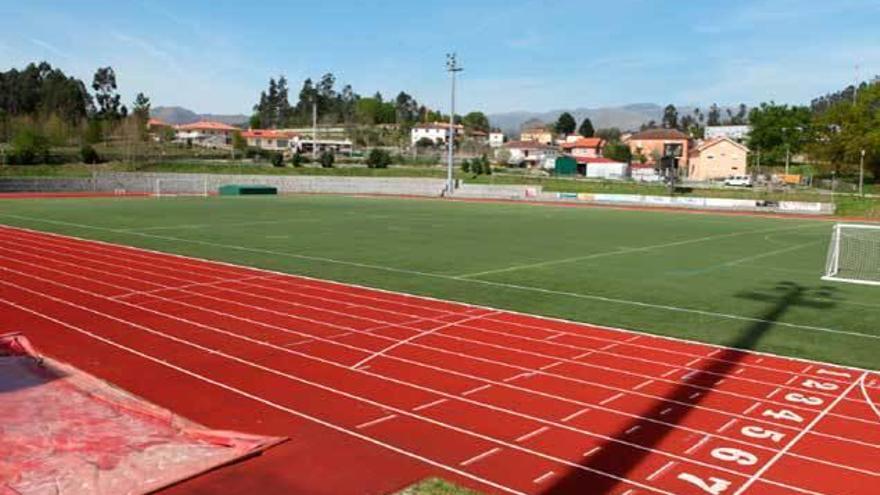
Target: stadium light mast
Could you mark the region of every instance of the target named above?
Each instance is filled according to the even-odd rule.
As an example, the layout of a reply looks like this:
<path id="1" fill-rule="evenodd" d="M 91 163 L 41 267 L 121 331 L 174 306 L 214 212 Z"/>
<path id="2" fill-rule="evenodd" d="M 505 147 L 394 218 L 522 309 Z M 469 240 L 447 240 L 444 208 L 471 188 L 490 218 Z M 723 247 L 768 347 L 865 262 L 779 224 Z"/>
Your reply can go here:
<path id="1" fill-rule="evenodd" d="M 456 81 L 456 73 L 464 70 L 458 65 L 455 53 L 448 53 L 446 64 L 447 70 L 450 74 L 451 78 L 451 102 L 449 122 L 448 148 L 447 169 L 447 185 L 446 187 L 447 195 L 452 195 L 454 187 L 453 181 L 455 122 L 455 103 Z"/>

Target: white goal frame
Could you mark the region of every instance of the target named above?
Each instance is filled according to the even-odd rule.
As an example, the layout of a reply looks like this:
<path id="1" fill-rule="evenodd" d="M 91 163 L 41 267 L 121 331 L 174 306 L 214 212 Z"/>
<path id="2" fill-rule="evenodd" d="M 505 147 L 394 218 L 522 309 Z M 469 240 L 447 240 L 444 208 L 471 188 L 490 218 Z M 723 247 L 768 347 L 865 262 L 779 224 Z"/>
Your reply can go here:
<path id="1" fill-rule="evenodd" d="M 821 280 L 876 286 L 880 286 L 880 281 L 869 280 L 852 278 L 843 276 L 839 276 L 840 268 L 839 264 L 842 234 L 840 233 L 845 229 L 853 229 L 876 230 L 878 237 L 878 242 L 880 242 L 880 225 L 860 224 L 842 223 L 838 223 L 833 226 L 833 231 L 828 253 L 825 275 L 824 275 Z M 880 265 L 877 269 L 880 270 Z"/>
<path id="2" fill-rule="evenodd" d="M 208 197 L 208 182 L 207 178 L 158 178 L 154 180 L 153 191 L 153 197 L 174 197 L 189 196 Z M 167 184 L 172 183 L 187 183 L 193 185 L 184 192 L 175 191 L 175 188 L 166 187 L 163 192 L 163 183 Z"/>

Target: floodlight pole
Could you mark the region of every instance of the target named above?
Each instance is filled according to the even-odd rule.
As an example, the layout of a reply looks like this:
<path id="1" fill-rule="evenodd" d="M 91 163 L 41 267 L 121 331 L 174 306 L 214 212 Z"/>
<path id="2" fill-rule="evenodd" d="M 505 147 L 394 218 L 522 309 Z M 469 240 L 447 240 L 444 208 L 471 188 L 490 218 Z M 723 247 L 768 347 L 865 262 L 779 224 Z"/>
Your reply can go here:
<path id="1" fill-rule="evenodd" d="M 447 181 L 446 192 L 450 197 L 453 193 L 454 187 L 453 178 L 454 156 L 455 122 L 455 101 L 456 79 L 456 73 L 464 70 L 457 65 L 456 53 L 447 54 L 446 66 L 451 78 L 451 99 L 449 123 L 448 143 L 447 172 Z"/>
<path id="2" fill-rule="evenodd" d="M 313 110 L 312 114 L 313 119 L 312 120 L 312 135 L 313 139 L 312 148 L 312 157 L 314 161 L 317 156 L 317 103 L 313 100 L 312 110 Z"/>
<path id="3" fill-rule="evenodd" d="M 864 163 L 866 152 L 865 148 L 860 151 L 860 159 L 859 182 L 859 195 L 864 197 L 863 185 L 864 187 Z"/>

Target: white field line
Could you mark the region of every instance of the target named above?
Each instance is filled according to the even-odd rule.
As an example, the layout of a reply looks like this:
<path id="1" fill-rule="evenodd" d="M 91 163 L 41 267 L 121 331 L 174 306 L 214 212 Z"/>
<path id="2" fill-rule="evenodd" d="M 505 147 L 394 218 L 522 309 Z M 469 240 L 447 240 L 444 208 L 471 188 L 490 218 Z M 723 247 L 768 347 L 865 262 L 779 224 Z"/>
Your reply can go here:
<path id="1" fill-rule="evenodd" d="M 209 228 L 216 228 L 217 224 L 200 223 L 202 224 L 181 224 L 165 226 L 141 227 L 132 227 L 119 229 L 128 232 L 164 230 L 190 229 Z M 268 225 L 285 223 L 314 222 L 319 221 L 311 218 L 291 218 L 293 219 L 262 220 L 235 222 L 223 222 L 223 227 L 232 226 Z"/>
<path id="2" fill-rule="evenodd" d="M 461 393 L 461 396 L 468 396 L 487 389 L 492 387 L 492 384 L 485 384 L 468 390 Z"/>
<path id="3" fill-rule="evenodd" d="M 370 421 L 364 422 L 354 427 L 357 429 L 362 429 L 379 424 L 397 417 L 397 414 L 391 414 Z"/>
<path id="4" fill-rule="evenodd" d="M 487 275 L 555 265 L 613 256 L 643 252 L 659 249 L 717 240 L 748 235 L 799 229 L 810 227 L 816 227 L 816 225 L 805 224 L 799 226 L 780 229 L 763 229 L 707 236 L 696 238 L 632 248 L 627 248 L 573 257 L 527 264 L 516 265 L 495 269 L 458 275 L 454 278 L 465 279 Z"/>
<path id="5" fill-rule="evenodd" d="M 502 491 L 510 494 L 527 495 L 525 493 L 423 456 L 338 425 L 304 413 L 248 392 L 182 367 L 172 364 L 165 360 L 137 350 L 70 324 L 5 300 L 1 300 L 6 304 L 47 320 L 81 334 L 164 367 L 168 368 L 183 374 L 275 409 L 320 425 L 341 433 L 354 437 L 394 452 Z"/>
<path id="6" fill-rule="evenodd" d="M 572 420 L 590 411 L 591 409 L 590 407 L 586 407 L 573 413 L 565 417 L 560 420 L 562 422 L 567 422 Z"/>
<path id="7" fill-rule="evenodd" d="M 514 442 L 520 443 L 524 441 L 534 437 L 549 430 L 551 428 L 548 426 L 542 426 L 515 439 Z"/>
<path id="8" fill-rule="evenodd" d="M 756 323 L 768 323 L 786 328 L 853 336 L 854 337 L 880 340 L 880 335 L 874 335 L 823 327 L 776 321 L 727 313 L 722 313 L 696 309 L 602 296 L 594 294 L 555 290 L 538 287 L 496 282 L 481 279 L 461 278 L 445 274 L 433 273 L 328 258 L 256 248 L 169 236 L 156 235 L 77 223 L 0 213 L 1 216 L 23 220 L 70 226 L 160 239 L 262 254 L 357 267 L 388 272 L 458 281 L 462 281 L 520 291 L 539 293 L 659 310 Z M 61 237 L 75 237 L 32 230 L 20 227 L 9 227 Z M 635 331 L 610 327 L 605 327 L 614 330 L 640 333 Z M 785 359 L 803 360 L 804 359 L 776 356 Z M 689 341 L 682 339 L 676 339 L 685 342 Z M 671 337 L 663 337 L 675 340 Z"/>
<path id="9" fill-rule="evenodd" d="M 466 399 L 443 392 L 373 373 L 361 370 L 352 370 L 348 366 L 294 351 L 201 324 L 190 322 L 190 324 L 252 343 L 276 349 L 329 365 L 364 374 L 395 383 L 444 396 L 453 400 L 458 400 L 537 422 L 628 446 L 688 463 L 722 471 L 738 476 L 746 475 L 730 469 L 647 447 L 613 437 L 580 429 L 504 408 Z M 98 315 L 164 338 L 200 349 L 210 353 L 275 373 L 288 378 L 368 403 L 384 410 L 393 411 L 400 415 L 404 415 L 440 424 L 456 431 L 460 430 L 476 436 L 483 436 L 481 434 L 443 423 L 408 412 L 401 409 L 339 390 L 327 385 L 315 383 L 222 352 L 152 329 L 148 327 L 30 289 L 18 288 L 23 291 L 33 293 L 69 306 Z M 149 311 L 175 320 L 188 321 L 184 319 L 154 311 Z M 760 449 L 774 451 L 756 444 L 733 440 Z M 818 462 L 844 468 L 847 467 L 824 461 Z M 0 280 L 0 284 L 14 287 L 16 285 Z M 27 309 L 30 313 L 41 314 L 35 311 Z M 777 483 L 781 486 L 797 489 L 783 484 Z M 494 440 L 499 443 L 508 445 L 500 440 Z M 584 468 L 592 472 L 596 471 L 591 468 Z M 551 457 L 541 453 L 535 455 Z M 576 467 L 581 467 L 573 463 L 568 463 Z"/>
<path id="10" fill-rule="evenodd" d="M 866 383 L 868 373 L 864 373 L 859 381 L 860 383 L 860 388 L 865 401 L 877 416 L 878 420 L 880 420 L 880 410 L 876 404 L 874 403 L 867 390 Z"/>
<path id="11" fill-rule="evenodd" d="M 412 409 L 414 411 L 420 411 L 448 401 L 448 399 L 442 398 L 437 400 L 436 400 L 417 406 Z"/>
<path id="12" fill-rule="evenodd" d="M 865 378 L 868 372 L 862 373 L 861 380 L 854 381 L 838 395 L 838 397 L 827 406 L 802 430 L 787 444 L 762 466 L 760 469 L 750 476 L 748 480 L 735 491 L 733 495 L 739 495 L 743 493 L 747 490 L 757 481 L 781 458 L 790 450 L 811 430 L 846 396 Z M 764 480 L 763 481 L 768 482 L 771 480 Z"/>
<path id="13" fill-rule="evenodd" d="M 29 289 L 20 289 L 38 294 L 41 296 L 78 309 L 94 313 L 137 329 L 199 350 L 210 355 L 222 358 L 271 374 L 353 400 L 379 408 L 394 412 L 398 415 L 420 420 L 430 424 L 522 452 L 554 462 L 616 480 L 623 483 L 635 486 L 654 493 L 661 493 L 665 495 L 675 495 L 664 490 L 646 485 L 638 481 L 618 476 L 538 451 L 533 450 L 464 428 L 449 424 L 351 393 L 266 366 L 180 338 L 110 315 Z M 0 298 L 3 303 L 11 305 L 35 315 L 50 319 L 50 317 Z M 737 472 L 716 466 L 706 465 L 705 467 L 725 471 L 735 475 L 745 476 Z M 657 451 L 657 454 L 675 458 L 679 457 Z M 51 321 L 68 326 L 59 320 L 51 319 Z M 701 464 L 699 461 L 685 460 L 686 462 Z M 0 284 L 11 285 L 2 280 Z"/>
<path id="14" fill-rule="evenodd" d="M 415 331 L 420 331 L 419 329 L 410 327 L 405 323 L 392 324 L 382 320 L 377 320 L 373 318 L 353 316 L 346 312 L 340 312 L 296 302 L 287 299 L 283 300 L 260 295 L 232 288 L 223 288 L 224 291 L 236 293 L 251 297 L 268 300 L 274 302 L 305 307 L 311 309 L 353 318 L 360 319 L 389 326 L 404 328 Z M 445 338 L 475 344 L 498 348 L 536 356 L 549 359 L 555 357 L 541 353 L 519 349 L 511 348 L 481 341 L 450 335 L 443 333 L 439 333 L 438 335 Z M 695 389 L 709 391 L 720 394 L 730 395 L 743 398 L 756 398 L 758 397 L 748 396 L 738 393 L 714 389 L 714 388 L 692 384 L 688 384 L 688 386 Z M 444 349 L 412 343 L 411 341 L 418 337 L 433 333 L 441 329 L 439 328 L 433 330 L 425 331 L 420 335 L 416 335 L 410 338 L 408 344 L 428 348 L 442 352 L 446 352 Z M 278 312 L 261 306 L 247 305 L 243 305 L 247 307 L 258 307 L 267 312 L 283 316 L 309 320 L 300 316 L 284 312 Z M 228 303 L 242 305 L 241 303 L 207 294 L 196 292 L 195 295 Z M 83 259 L 91 262 L 110 266 L 114 268 L 122 268 L 112 263 L 78 257 L 75 255 L 60 255 L 78 259 Z M 490 316 L 494 313 L 488 313 L 461 321 L 457 323 L 447 323 L 442 328 L 455 326 L 464 321 L 475 320 L 486 316 Z M 571 362 L 579 366 L 600 369 L 605 369 L 605 367 L 592 364 L 568 360 L 564 362 Z M 652 376 L 623 370 L 617 370 L 618 372 L 640 378 L 649 378 Z M 703 370 L 695 370 L 681 378 L 682 381 L 686 381 L 694 375 L 703 373 Z M 59 253 L 27 245 L 26 249 L 41 251 L 45 251 L 57 257 Z M 376 336 L 396 343 L 392 347 L 397 347 L 403 343 L 393 338 L 385 336 Z M 346 330 L 350 330 L 364 333 L 364 331 L 349 327 L 334 325 L 338 328 Z M 102 274 L 113 275 L 113 273 L 105 272 L 92 268 L 85 268 L 88 270 L 95 271 Z M 768 385 L 775 386 L 775 383 L 769 383 L 748 379 L 742 379 Z M 129 270 L 139 271 L 144 273 L 151 274 L 148 270 L 141 270 L 128 267 Z M 66 262 L 56 259 L 55 262 L 63 264 L 74 265 L 74 263 Z M 30 256 L 46 259 L 53 261 L 53 259 L 30 254 Z M 680 384 L 680 382 L 671 380 L 662 380 L 669 383 Z M 246 282 L 241 285 L 250 285 L 256 288 L 262 288 L 258 285 L 248 284 Z M 800 407 L 777 402 L 777 404 L 792 407 Z M 633 340 L 641 336 L 636 335 L 627 340 Z M 861 418 L 849 418 L 858 421 L 865 421 Z M 815 395 L 828 395 L 822 391 Z M 135 280 L 140 280 L 131 277 L 123 276 L 119 276 Z M 484 330 L 490 333 L 500 333 L 490 330 Z M 793 375 L 789 383 L 794 379 L 798 375 Z M 324 322 L 318 321 L 312 321 L 317 323 L 326 324 Z M 343 301 L 335 301 L 343 304 L 347 304 Z M 811 411 L 813 409 L 805 408 L 801 408 Z M 168 286 L 170 290 L 175 286 Z M 564 344 L 550 344 L 553 345 L 566 345 Z M 473 359 L 483 359 L 481 358 L 473 357 Z M 742 371 L 743 367 L 737 371 Z M 182 289 L 181 292 L 187 292 Z"/>
<path id="15" fill-rule="evenodd" d="M 362 352 L 373 352 L 369 350 L 334 341 L 313 335 L 294 331 L 257 321 L 182 302 L 177 299 L 170 299 L 157 296 L 152 297 L 176 304 L 194 308 L 199 310 L 237 319 L 253 324 L 267 327 L 289 333 L 295 333 L 299 335 L 330 343 Z M 557 396 L 526 388 L 496 382 L 480 377 L 465 374 L 415 361 L 407 360 L 407 359 L 388 356 L 388 358 L 431 369 L 451 374 L 461 375 L 469 378 L 500 385 L 524 391 L 528 393 L 545 396 L 578 404 L 579 405 L 589 406 L 590 404 L 572 400 L 565 397 Z M 422 346 L 417 344 L 413 344 L 427 349 L 445 352 L 456 356 L 479 360 L 487 362 L 491 364 L 498 364 L 509 367 L 518 367 L 529 372 L 525 374 L 544 374 L 570 381 L 593 385 L 611 390 L 632 393 L 625 389 L 607 386 L 599 383 L 595 383 L 584 380 L 570 378 L 563 375 L 558 375 L 540 372 L 526 368 L 513 365 L 453 352 L 427 346 Z M 667 401 L 682 405 L 691 408 L 704 409 L 719 414 L 727 416 L 735 416 L 740 417 L 754 421 L 761 421 L 751 418 L 747 418 L 736 413 L 729 411 L 718 410 L 706 407 L 698 406 L 688 403 L 683 403 L 674 401 L 670 401 L 663 397 L 649 395 L 639 393 L 634 395 L 639 395 L 657 400 Z M 53 284 L 100 297 L 106 297 L 81 289 L 77 288 L 55 281 L 48 280 L 37 276 L 14 270 L 4 267 L 0 267 L 0 270 L 8 271 L 32 278 L 43 280 Z M 117 302 L 165 316 L 171 316 L 164 313 L 121 301 Z M 203 296 L 228 304 L 236 304 L 252 308 L 254 306 L 243 305 L 234 301 L 207 296 Z M 637 416 L 610 408 L 598 407 L 609 412 L 628 416 L 638 418 Z M 301 319 L 343 329 L 350 329 L 350 327 L 346 327 L 322 323 L 322 322 L 305 318 L 299 317 Z M 828 436 L 855 443 L 863 443 L 856 440 L 838 437 L 821 433 L 814 433 L 817 435 Z M 774 425 L 778 427 L 796 429 L 785 425 Z M 685 429 L 676 425 L 664 423 L 668 426 Z M 19 263 L 37 266 L 26 262 L 18 261 Z M 869 422 L 858 418 L 851 418 L 851 419 Z M 289 348 L 284 348 L 285 351 L 292 352 Z M 45 270 L 58 271 L 53 269 L 44 268 Z M 82 278 L 75 275 L 69 275 L 73 277 Z M 868 446 L 877 447 L 869 443 Z M 364 371 L 363 367 L 358 371 Z M 262 345 L 263 342 L 256 341 Z M 707 432 L 699 431 L 702 434 Z"/>
<path id="16" fill-rule="evenodd" d="M 766 252 L 729 261 L 717 264 L 701 269 L 690 272 L 685 276 L 692 276 L 704 274 L 714 270 L 735 266 L 752 261 L 785 253 L 805 248 L 806 247 L 826 241 L 806 241 L 802 243 L 788 246 L 788 247 Z"/>
<path id="17" fill-rule="evenodd" d="M 413 341 L 422 337 L 430 335 L 440 330 L 463 323 L 464 323 L 482 318 L 486 315 L 481 314 L 458 322 L 449 323 L 417 334 L 409 337 L 405 339 L 399 340 L 392 344 L 368 356 L 354 364 L 351 368 L 357 368 L 380 356 L 384 355 L 398 347 L 408 344 Z"/>
<path id="18" fill-rule="evenodd" d="M 466 460 L 459 463 L 459 466 L 467 466 L 492 455 L 502 450 L 500 447 L 495 447 L 488 450 Z"/>
<path id="19" fill-rule="evenodd" d="M 377 320 L 373 318 L 354 316 L 346 312 L 340 312 L 296 302 L 287 299 L 283 300 L 260 295 L 232 288 L 223 288 L 224 291 L 236 293 L 251 297 L 268 300 L 273 302 L 305 307 L 310 309 L 352 318 L 364 320 L 389 326 L 393 326 L 414 331 L 420 331 L 419 329 L 410 327 L 403 323 L 394 324 L 381 320 Z M 338 325 L 334 325 L 318 320 L 312 320 L 290 313 L 274 311 L 272 309 L 259 306 L 241 304 L 236 301 L 217 297 L 213 295 L 196 292 L 192 294 L 200 297 L 212 299 L 227 303 L 240 305 L 251 308 L 257 307 L 266 312 L 283 316 L 301 319 L 317 323 L 336 327 L 342 330 L 349 330 L 364 333 L 364 331 L 349 327 Z M 554 358 L 554 356 L 522 349 L 517 349 L 481 341 L 456 336 L 443 333 L 439 333 L 438 335 L 445 338 L 455 340 L 522 353 L 550 359 Z M 691 384 L 686 384 L 691 388 L 744 398 L 758 398 L 733 392 L 719 390 L 709 387 Z M 426 331 L 420 335 L 416 335 L 410 338 L 408 343 L 415 346 L 422 347 L 441 352 L 447 352 L 445 349 L 413 343 L 414 338 L 436 332 L 440 328 L 432 330 Z M 588 363 L 570 360 L 564 360 L 564 362 L 569 362 L 580 366 L 605 370 L 605 367 Z M 75 255 L 61 255 L 79 259 L 83 259 L 91 262 L 110 266 L 114 268 L 121 268 L 117 265 L 92 259 L 82 258 Z M 615 370 L 621 373 L 641 378 L 651 378 L 651 375 L 632 372 L 625 370 Z M 25 251 L 21 254 L 29 255 L 34 257 L 46 259 L 62 264 L 75 265 L 74 263 L 66 262 L 60 260 L 44 257 L 38 255 L 30 254 Z M 379 335 L 374 336 L 397 343 L 390 347 L 397 347 L 402 343 L 391 337 Z M 702 370 L 695 370 L 682 377 L 681 381 L 686 381 L 693 375 L 699 373 L 703 373 Z M 58 253 L 43 249 L 30 246 L 26 246 L 27 249 L 52 253 L 57 257 Z M 473 320 L 493 315 L 489 313 L 466 319 L 466 321 Z M 106 272 L 92 268 L 85 269 L 108 275 L 114 275 L 114 273 Z M 150 271 L 136 269 L 128 267 L 131 270 L 138 271 L 150 274 Z M 666 380 L 662 380 L 669 383 L 680 384 L 680 381 Z M 447 323 L 444 327 L 456 326 L 459 323 Z M 774 386 L 778 384 L 761 382 L 755 381 L 762 384 Z M 792 406 L 788 404 L 780 403 L 776 404 L 797 408 L 800 406 Z M 140 280 L 131 277 L 116 275 L 134 280 Z M 858 421 L 865 421 L 860 418 L 849 418 Z M 485 359 L 477 357 L 466 355 L 474 359 Z M 486 332 L 495 333 L 499 333 L 487 329 Z M 798 375 L 793 375 L 790 383 Z M 496 364 L 509 364 L 503 363 L 491 361 Z M 631 340 L 638 337 L 638 335 L 628 339 Z M 809 408 L 801 408 L 810 411 L 814 411 Z M 595 383 L 597 385 L 610 388 L 601 384 Z M 171 299 L 182 304 L 182 301 Z M 15 261 L 22 263 L 20 260 L 12 259 Z M 168 286 L 170 290 L 175 286 Z M 257 285 L 253 285 L 253 287 L 262 287 Z M 616 390 L 623 390 L 619 388 L 613 388 Z M 552 345 L 564 345 L 566 344 L 553 344 Z M 345 301 L 337 301 L 341 304 Z M 246 282 L 242 285 L 249 285 Z M 180 292 L 187 292 L 184 289 Z M 818 394 L 825 394 L 823 391 Z M 749 379 L 743 379 L 745 380 L 754 381 Z"/>

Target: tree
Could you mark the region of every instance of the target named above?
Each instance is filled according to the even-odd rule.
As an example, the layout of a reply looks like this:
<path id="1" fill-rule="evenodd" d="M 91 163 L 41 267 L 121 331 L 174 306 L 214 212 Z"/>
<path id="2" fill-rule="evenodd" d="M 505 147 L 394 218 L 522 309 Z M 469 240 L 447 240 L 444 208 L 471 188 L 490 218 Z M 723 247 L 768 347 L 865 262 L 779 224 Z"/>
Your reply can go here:
<path id="1" fill-rule="evenodd" d="M 574 133 L 576 128 L 577 128 L 577 124 L 574 118 L 571 114 L 567 112 L 563 112 L 559 117 L 554 127 L 555 131 L 559 134 L 565 135 L 569 135 Z"/>
<path id="2" fill-rule="evenodd" d="M 150 116 L 151 103 L 149 98 L 142 93 L 138 93 L 132 106 L 132 115 L 136 121 L 136 122 L 139 127 L 141 140 L 146 140 L 147 136 L 147 128 Z"/>
<path id="3" fill-rule="evenodd" d="M 707 126 L 717 126 L 721 124 L 721 113 L 719 108 L 717 104 L 713 103 L 710 107 L 708 112 L 707 119 Z"/>
<path id="4" fill-rule="evenodd" d="M 240 131 L 235 131 L 232 135 L 232 146 L 234 150 L 243 153 L 247 150 L 247 145 L 248 147 L 247 141 L 242 135 Z"/>
<path id="5" fill-rule="evenodd" d="M 632 159 L 632 154 L 629 146 L 619 142 L 614 142 L 606 145 L 603 151 L 604 157 L 620 162 L 629 163 Z"/>
<path id="6" fill-rule="evenodd" d="M 589 118 L 584 118 L 578 130 L 578 134 L 584 137 L 592 137 L 596 134 L 592 123 Z M 619 135 L 619 129 L 618 132 Z"/>
<path id="7" fill-rule="evenodd" d="M 379 148 L 372 148 L 368 155 L 366 161 L 368 168 L 387 168 L 391 161 L 391 155 L 386 151 Z"/>
<path id="8" fill-rule="evenodd" d="M 486 132 L 488 132 L 490 128 L 490 124 L 486 115 L 483 112 L 475 111 L 467 114 L 461 120 L 463 126 L 470 130 L 476 130 Z"/>
<path id="9" fill-rule="evenodd" d="M 678 112 L 675 106 L 670 104 L 664 108 L 663 115 L 661 121 L 662 127 L 668 129 L 679 129 Z"/>
<path id="10" fill-rule="evenodd" d="M 416 143 L 416 147 L 419 148 L 429 148 L 434 146 L 435 145 L 435 141 L 430 138 L 426 137 L 421 137 Z"/>
<path id="11" fill-rule="evenodd" d="M 334 163 L 335 161 L 335 157 L 333 153 L 329 151 L 325 151 L 320 155 L 319 162 L 323 168 L 333 168 Z"/>
<path id="12" fill-rule="evenodd" d="M 120 102 L 121 98 L 117 91 L 117 85 L 115 73 L 112 67 L 107 67 L 99 68 L 94 75 L 92 84 L 92 88 L 95 92 L 95 98 L 98 104 L 97 117 L 108 120 L 117 120 L 123 117 L 127 112 Z"/>
<path id="13" fill-rule="evenodd" d="M 28 128 L 23 128 L 17 132 L 11 143 L 11 150 L 7 157 L 8 163 L 13 164 L 29 165 L 48 162 L 49 157 L 50 145 L 49 140 L 43 135 L 34 129 Z"/>
<path id="14" fill-rule="evenodd" d="M 755 152 L 760 150 L 762 158 L 771 163 L 781 163 L 786 153 L 794 154 L 799 153 L 810 140 L 812 128 L 811 123 L 811 113 L 808 107 L 781 105 L 772 102 L 764 103 L 750 111 L 748 117 L 751 127 L 748 143 L 749 147 Z"/>
<path id="15" fill-rule="evenodd" d="M 304 158 L 302 154 L 298 151 L 297 151 L 293 154 L 291 162 L 292 166 L 297 168 L 302 167 L 302 166 L 304 162 Z"/>
<path id="16" fill-rule="evenodd" d="M 419 106 L 417 101 L 411 96 L 405 92 L 401 91 L 395 99 L 395 108 L 396 122 L 400 124 L 410 124 L 416 122 L 418 119 L 418 112 Z"/>
<path id="17" fill-rule="evenodd" d="M 813 140 L 806 148 L 811 156 L 828 164 L 833 171 L 841 172 L 846 165 L 851 165 L 853 173 L 864 149 L 866 167 L 874 173 L 875 181 L 880 175 L 880 81 L 876 80 L 871 83 L 860 87 L 856 102 L 842 98 L 831 101 L 815 110 L 813 120 L 815 135 Z"/>

